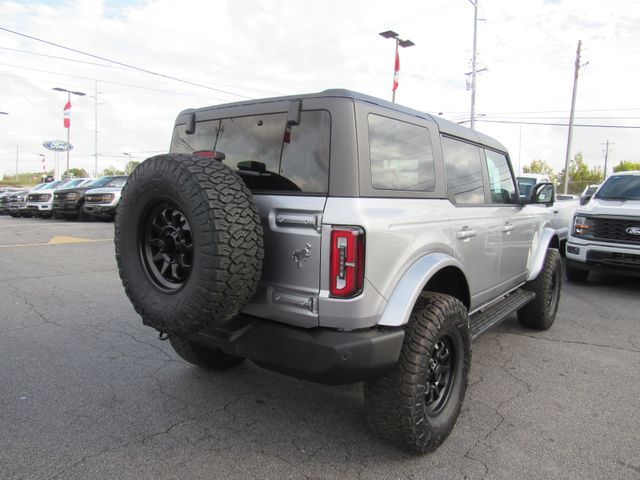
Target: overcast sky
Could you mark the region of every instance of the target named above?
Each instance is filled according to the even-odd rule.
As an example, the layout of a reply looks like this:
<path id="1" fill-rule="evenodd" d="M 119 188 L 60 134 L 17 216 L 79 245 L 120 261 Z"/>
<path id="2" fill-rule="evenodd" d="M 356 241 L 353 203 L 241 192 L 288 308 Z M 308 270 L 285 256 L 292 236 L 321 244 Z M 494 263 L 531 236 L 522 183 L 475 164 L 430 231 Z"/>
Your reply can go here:
<path id="1" fill-rule="evenodd" d="M 87 93 L 85 97 L 72 97 L 71 165 L 93 172 L 97 84 L 98 171 L 111 166 L 122 168 L 130 158 L 139 161 L 168 149 L 173 123 L 180 110 L 240 100 L 345 88 L 390 100 L 395 44 L 377 34 L 390 28 L 417 45 L 401 50 L 401 73 L 396 102 L 459 122 L 469 119 L 470 101 L 466 73 L 472 69 L 473 7 L 469 0 L 180 0 L 0 0 L 0 29 L 0 39 L 0 110 L 9 114 L 0 116 L 0 173 L 15 174 L 17 149 L 19 172 L 40 170 L 41 153 L 46 155 L 47 168 L 53 168 L 53 154 L 42 147 L 43 140 L 67 139 L 62 117 L 67 94 L 51 90 L 56 87 Z M 583 40 L 582 61 L 577 95 L 576 124 L 623 126 L 640 126 L 640 1 L 609 0 L 479 0 L 481 22 L 478 31 L 479 68 L 488 69 L 477 76 L 476 128 L 507 145 L 516 168 L 541 158 L 558 170 L 564 166 L 568 127 L 535 125 L 529 123 L 568 123 L 577 42 Z M 628 160 L 640 161 L 640 128 L 575 127 L 572 153 L 581 152 L 590 165 L 604 164 L 604 142 L 610 140 L 609 166 Z M 142 69 L 202 85 L 196 86 L 143 72 L 68 50 L 74 49 Z"/>

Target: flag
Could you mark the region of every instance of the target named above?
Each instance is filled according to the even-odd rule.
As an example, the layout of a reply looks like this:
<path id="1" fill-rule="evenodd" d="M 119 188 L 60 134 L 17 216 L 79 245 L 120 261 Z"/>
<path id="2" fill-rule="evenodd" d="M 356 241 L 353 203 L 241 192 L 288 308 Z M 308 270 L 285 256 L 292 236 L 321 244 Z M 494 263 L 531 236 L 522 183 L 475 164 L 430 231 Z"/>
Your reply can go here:
<path id="1" fill-rule="evenodd" d="M 397 47 L 396 48 L 395 64 L 394 71 L 393 86 L 392 91 L 394 92 L 397 90 L 399 81 L 399 72 L 400 66 L 399 53 Z"/>
<path id="2" fill-rule="evenodd" d="M 70 116 L 71 104 L 69 100 L 64 107 L 63 116 L 64 128 L 70 129 Z"/>

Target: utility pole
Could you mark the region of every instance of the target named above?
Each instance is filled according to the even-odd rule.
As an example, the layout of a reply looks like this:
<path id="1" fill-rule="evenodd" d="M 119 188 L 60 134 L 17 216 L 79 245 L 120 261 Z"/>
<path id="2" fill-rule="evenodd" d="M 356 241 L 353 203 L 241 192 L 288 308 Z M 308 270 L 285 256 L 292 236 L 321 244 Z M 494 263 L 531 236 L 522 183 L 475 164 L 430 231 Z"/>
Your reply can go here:
<path id="1" fill-rule="evenodd" d="M 15 180 L 17 183 L 18 179 L 18 174 L 19 156 L 19 145 L 16 145 L 16 169 Z"/>
<path id="2" fill-rule="evenodd" d="M 476 90 L 477 46 L 477 37 L 478 15 L 478 6 L 479 0 L 471 1 L 474 6 L 474 19 L 473 42 L 473 55 L 472 60 L 471 83 L 471 99 L 470 122 L 470 128 L 475 129 L 475 104 Z"/>
<path id="3" fill-rule="evenodd" d="M 610 145 L 615 145 L 615 143 L 609 143 L 611 142 L 607 139 L 606 143 L 601 144 L 606 147 L 605 148 L 604 169 L 603 181 L 606 180 L 607 176 L 608 154 Z"/>
<path id="4" fill-rule="evenodd" d="M 96 78 L 95 83 L 95 92 L 94 98 L 95 102 L 94 107 L 94 116 L 95 114 L 94 121 L 95 126 L 94 139 L 94 153 L 95 157 L 94 166 L 94 177 L 97 178 L 98 176 L 98 82 Z"/>
<path id="5" fill-rule="evenodd" d="M 563 193 L 567 195 L 569 176 L 569 166 L 570 162 L 573 127 L 575 112 L 575 106 L 579 71 L 580 67 L 581 47 L 581 41 L 579 39 L 576 54 L 572 99 L 569 124 L 567 144 L 565 165 L 564 188 Z"/>

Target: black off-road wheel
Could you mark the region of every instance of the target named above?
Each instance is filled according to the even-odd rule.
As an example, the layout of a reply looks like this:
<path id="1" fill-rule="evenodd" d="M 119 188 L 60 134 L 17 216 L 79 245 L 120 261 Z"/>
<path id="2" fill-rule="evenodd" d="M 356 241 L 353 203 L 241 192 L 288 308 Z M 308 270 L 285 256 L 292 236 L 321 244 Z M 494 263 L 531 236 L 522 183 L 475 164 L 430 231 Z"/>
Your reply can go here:
<path id="1" fill-rule="evenodd" d="M 533 329 L 540 330 L 548 330 L 554 323 L 559 303 L 562 278 L 561 270 L 562 270 L 561 258 L 558 250 L 554 249 L 547 250 L 543 267 L 537 278 L 525 284 L 523 289 L 536 293 L 536 298 L 518 311 L 518 319 L 523 326 Z"/>
<path id="2" fill-rule="evenodd" d="M 245 358 L 233 356 L 227 354 L 217 349 L 210 349 L 202 346 L 190 341 L 183 337 L 171 336 L 169 340 L 174 350 L 181 358 L 190 363 L 201 368 L 212 371 L 223 371 L 234 367 L 245 361 Z"/>
<path id="3" fill-rule="evenodd" d="M 415 305 L 407 328 L 399 360 L 396 366 L 382 376 L 366 382 L 364 388 L 365 405 L 367 421 L 373 431 L 400 447 L 413 453 L 426 453 L 435 450 L 449 435 L 458 417 L 466 392 L 471 359 L 471 345 L 466 308 L 458 299 L 443 294 L 428 292 L 421 295 Z"/>
<path id="4" fill-rule="evenodd" d="M 569 261 L 565 265 L 565 273 L 568 280 L 574 282 L 585 282 L 589 275 L 589 270 L 578 269 L 571 266 Z"/>
<path id="5" fill-rule="evenodd" d="M 263 246 L 261 222 L 250 192 L 239 176 L 219 161 L 187 155 L 167 154 L 147 159 L 135 169 L 123 190 L 115 222 L 115 246 L 118 268 L 126 293 L 145 324 L 174 336 L 185 336 L 209 326 L 221 325 L 235 317 L 254 295 L 261 275 Z"/>

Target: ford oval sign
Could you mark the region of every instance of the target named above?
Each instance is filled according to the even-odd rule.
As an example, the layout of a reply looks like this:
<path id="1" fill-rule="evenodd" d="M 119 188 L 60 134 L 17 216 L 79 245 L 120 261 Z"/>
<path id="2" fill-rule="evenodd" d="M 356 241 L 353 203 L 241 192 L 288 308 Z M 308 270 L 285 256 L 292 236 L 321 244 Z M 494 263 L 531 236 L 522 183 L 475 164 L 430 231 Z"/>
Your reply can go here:
<path id="1" fill-rule="evenodd" d="M 625 230 L 627 234 L 633 235 L 640 236 L 640 226 L 630 226 L 632 227 L 627 227 Z"/>
<path id="2" fill-rule="evenodd" d="M 59 152 L 68 151 L 73 149 L 73 145 L 69 143 L 62 140 L 52 140 L 43 142 L 43 146 L 49 150 Z"/>

